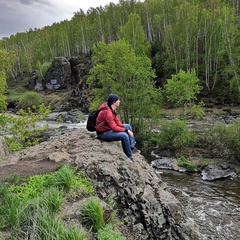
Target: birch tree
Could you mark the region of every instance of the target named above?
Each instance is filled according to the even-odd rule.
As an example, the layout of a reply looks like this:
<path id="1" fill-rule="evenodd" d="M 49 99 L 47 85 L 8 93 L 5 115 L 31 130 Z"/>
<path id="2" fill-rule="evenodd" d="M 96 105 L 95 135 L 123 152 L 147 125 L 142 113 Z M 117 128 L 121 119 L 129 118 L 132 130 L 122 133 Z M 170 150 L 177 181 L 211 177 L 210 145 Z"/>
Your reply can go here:
<path id="1" fill-rule="evenodd" d="M 123 26 L 120 29 L 120 35 L 121 39 L 124 39 L 131 44 L 132 48 L 135 50 L 136 54 L 144 54 L 149 55 L 150 51 L 150 45 L 146 40 L 146 36 L 144 32 L 143 28 L 141 24 L 141 20 L 138 14 L 132 13 L 134 14 L 130 14 L 128 18 L 128 22 Z"/>
<path id="2" fill-rule="evenodd" d="M 11 67 L 11 66 L 15 60 L 16 57 L 14 53 L 13 52 L 9 52 L 0 49 L 0 112 L 4 111 L 6 108 L 6 100 L 5 94 L 6 84 L 6 74 L 10 71 Z"/>

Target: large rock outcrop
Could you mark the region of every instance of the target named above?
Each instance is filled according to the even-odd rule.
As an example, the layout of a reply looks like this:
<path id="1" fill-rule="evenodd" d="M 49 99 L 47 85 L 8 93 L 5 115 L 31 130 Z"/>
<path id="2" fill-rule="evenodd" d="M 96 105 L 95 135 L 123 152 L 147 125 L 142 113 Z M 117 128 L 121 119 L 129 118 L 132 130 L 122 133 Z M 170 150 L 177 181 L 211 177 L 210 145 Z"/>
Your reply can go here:
<path id="1" fill-rule="evenodd" d="M 137 153 L 133 156 L 134 162 L 126 157 L 119 142 L 104 142 L 97 139 L 95 133 L 90 133 L 83 129 L 77 129 L 28 149 L 9 155 L 8 164 L 0 165 L 1 169 L 0 180 L 11 168 L 12 174 L 14 169 L 20 173 L 28 169 L 32 176 L 37 170 L 45 171 L 54 170 L 59 163 L 69 163 L 77 167 L 86 173 L 90 180 L 95 184 L 97 193 L 100 198 L 105 199 L 111 196 L 116 202 L 116 206 L 119 216 L 132 234 L 131 240 L 140 239 L 195 239 L 204 239 L 193 220 L 189 218 L 180 203 L 168 190 L 165 184 L 162 182 L 161 177 L 156 174 L 154 169 L 146 162 L 144 157 Z"/>

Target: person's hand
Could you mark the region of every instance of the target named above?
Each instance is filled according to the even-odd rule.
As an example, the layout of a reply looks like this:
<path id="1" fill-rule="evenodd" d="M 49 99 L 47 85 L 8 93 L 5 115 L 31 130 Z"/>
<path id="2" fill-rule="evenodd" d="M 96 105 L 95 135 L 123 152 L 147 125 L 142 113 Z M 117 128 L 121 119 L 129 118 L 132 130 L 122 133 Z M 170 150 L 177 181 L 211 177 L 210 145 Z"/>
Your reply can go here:
<path id="1" fill-rule="evenodd" d="M 133 137 L 134 135 L 132 131 L 128 130 L 128 133 L 130 137 Z"/>

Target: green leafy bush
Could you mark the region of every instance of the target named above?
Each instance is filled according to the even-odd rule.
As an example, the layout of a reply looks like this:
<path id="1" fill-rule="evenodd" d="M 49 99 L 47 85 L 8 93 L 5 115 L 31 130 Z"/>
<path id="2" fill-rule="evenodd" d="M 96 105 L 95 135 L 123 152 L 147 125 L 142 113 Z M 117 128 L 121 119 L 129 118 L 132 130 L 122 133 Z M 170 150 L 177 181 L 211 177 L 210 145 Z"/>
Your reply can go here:
<path id="1" fill-rule="evenodd" d="M 43 103 L 37 108 L 35 114 L 29 107 L 26 111 L 22 109 L 17 113 L 17 116 L 2 114 L 0 117 L 0 130 L 7 132 L 11 137 L 5 136 L 5 140 L 9 150 L 10 151 L 22 150 L 24 148 L 38 144 L 42 140 L 42 136 L 44 132 L 48 130 L 48 125 L 44 126 L 46 127 L 38 128 L 36 126 L 36 121 L 44 120 L 50 111 L 50 107 L 46 107 Z"/>
<path id="2" fill-rule="evenodd" d="M 227 157 L 231 157 L 239 161 L 240 161 L 240 121 L 238 120 L 229 125 L 221 124 L 218 125 L 207 133 L 205 138 L 204 140 L 206 144 L 206 148 L 207 147 L 212 151 L 215 156 Z"/>
<path id="3" fill-rule="evenodd" d="M 40 94 L 36 92 L 32 91 L 29 91 L 22 94 L 19 99 L 19 105 L 18 103 L 19 108 L 27 110 L 29 108 L 33 109 L 37 107 L 39 107 L 42 102 L 42 98 Z"/>
<path id="4" fill-rule="evenodd" d="M 185 114 L 188 110 L 189 111 L 195 115 L 200 116 L 202 116 L 203 112 L 201 108 L 204 105 L 202 101 L 200 104 L 195 104 L 194 101 L 197 100 L 197 96 L 200 92 L 202 88 L 200 85 L 200 81 L 197 77 L 195 69 L 191 69 L 191 71 L 184 72 L 186 71 L 180 69 L 178 74 L 172 75 L 172 79 L 167 79 L 167 83 L 165 85 L 165 90 L 167 98 L 168 101 L 176 106 L 182 106 Z"/>
<path id="5" fill-rule="evenodd" d="M 173 119 L 175 120 L 167 121 L 162 121 L 161 125 L 160 126 L 160 134 L 158 134 L 158 143 L 161 148 L 166 148 L 174 151 L 179 150 L 183 148 L 188 146 L 196 141 L 196 137 L 193 133 L 189 131 L 187 124 L 183 120 L 177 119 Z"/>

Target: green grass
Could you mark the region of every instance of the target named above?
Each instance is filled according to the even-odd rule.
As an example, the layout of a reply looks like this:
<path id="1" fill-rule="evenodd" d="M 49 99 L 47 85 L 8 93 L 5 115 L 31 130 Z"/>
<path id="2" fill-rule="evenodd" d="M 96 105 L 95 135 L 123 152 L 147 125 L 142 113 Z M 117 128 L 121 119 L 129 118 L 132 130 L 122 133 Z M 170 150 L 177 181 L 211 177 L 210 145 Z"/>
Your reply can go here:
<path id="1" fill-rule="evenodd" d="M 13 90 L 9 90 L 9 88 L 6 92 L 7 98 L 13 100 L 19 100 L 19 99 L 22 95 L 24 91 L 22 90 L 23 91 L 18 91 L 18 92 Z"/>
<path id="2" fill-rule="evenodd" d="M 103 228 L 99 230 L 97 235 L 98 239 L 99 240 L 124 240 L 127 239 L 119 234 L 121 233 L 119 233 L 113 229 L 113 225 L 112 224 L 108 224 L 103 227 Z"/>
<path id="3" fill-rule="evenodd" d="M 99 200 L 97 199 L 91 199 L 87 201 L 82 210 L 82 216 L 84 223 L 86 223 L 88 226 L 93 228 L 93 230 L 97 232 L 99 230 L 104 227 L 105 223 L 104 218 L 104 210 Z"/>
<path id="4" fill-rule="evenodd" d="M 15 239 L 56 240 L 62 239 L 81 240 L 88 240 L 89 231 L 94 230 L 93 235 L 97 235 L 101 229 L 100 236 L 113 236 L 113 238 L 98 238 L 101 239 L 123 239 L 120 234 L 114 231 L 113 227 L 106 227 L 105 229 L 106 224 L 113 223 L 115 219 L 116 213 L 113 209 L 107 215 L 101 201 L 96 197 L 88 201 L 83 207 L 83 218 L 79 219 L 79 223 L 69 223 L 63 220 L 59 214 L 63 203 L 68 203 L 69 193 L 71 196 L 70 200 L 72 201 L 78 198 L 89 197 L 93 195 L 94 189 L 92 184 L 80 172 L 68 165 L 62 165 L 57 171 L 51 174 L 47 174 L 31 176 L 25 179 L 25 181 L 16 175 L 11 176 L 5 180 L 4 184 L 0 185 L 0 236 L 2 231 L 10 233 L 8 240 Z M 78 227 L 85 223 L 89 226 L 87 231 L 82 227 Z M 110 207 L 115 205 L 112 199 L 108 199 Z M 71 198 L 74 194 L 75 199 Z"/>
<path id="5" fill-rule="evenodd" d="M 77 119 L 82 120 L 84 119 L 84 114 L 80 114 L 76 116 Z"/>
<path id="6" fill-rule="evenodd" d="M 182 157 L 178 158 L 178 166 L 181 167 L 186 168 L 187 171 L 192 172 L 196 170 L 196 168 L 195 164 L 187 160 L 185 157 L 181 156 Z"/>

